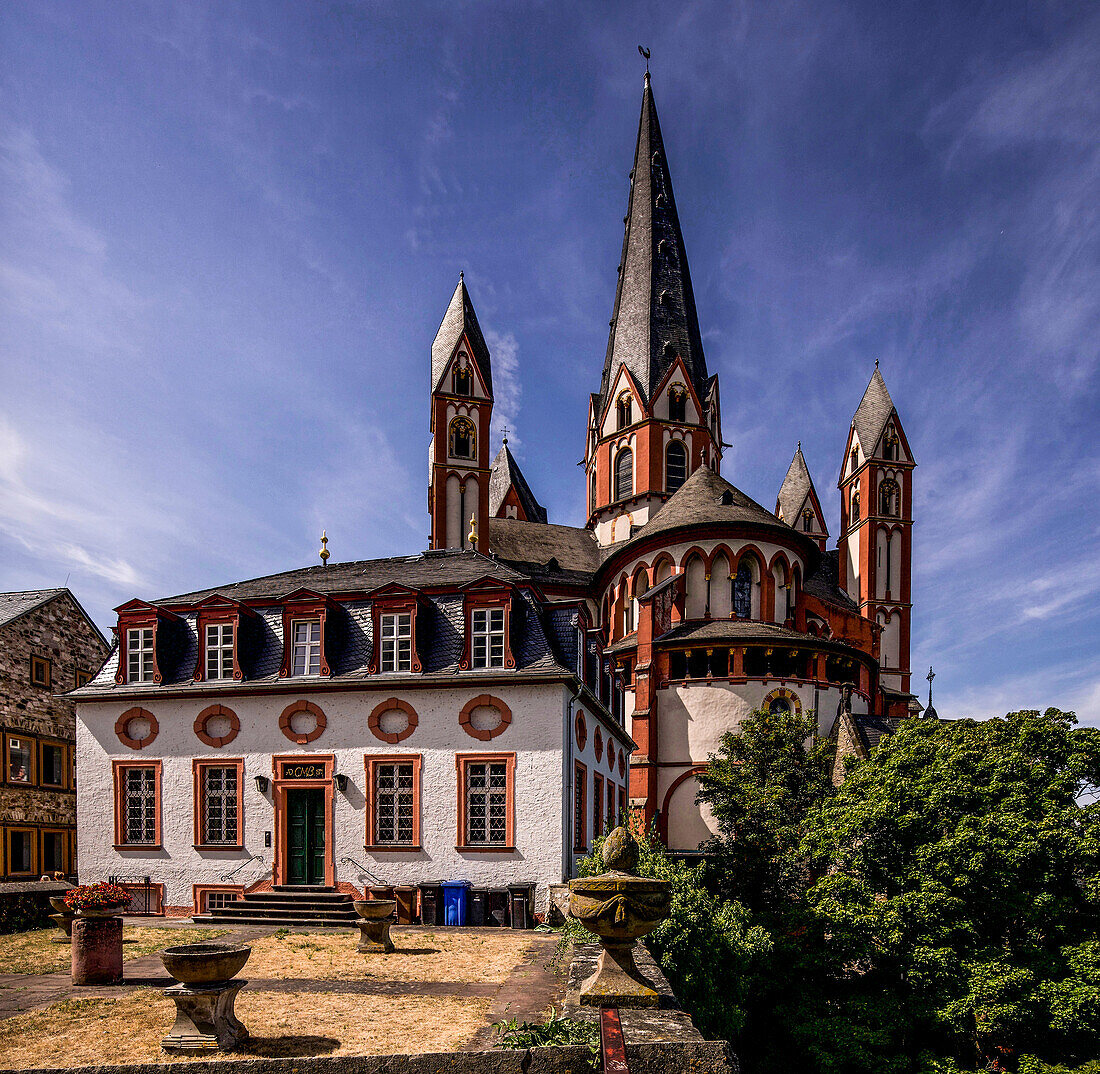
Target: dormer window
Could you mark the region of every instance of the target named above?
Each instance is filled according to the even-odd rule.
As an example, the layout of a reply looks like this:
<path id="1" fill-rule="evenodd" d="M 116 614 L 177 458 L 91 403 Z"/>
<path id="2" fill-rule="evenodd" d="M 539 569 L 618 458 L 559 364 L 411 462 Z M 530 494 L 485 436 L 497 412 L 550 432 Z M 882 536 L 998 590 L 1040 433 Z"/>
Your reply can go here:
<path id="1" fill-rule="evenodd" d="M 471 615 L 471 668 L 503 668 L 505 664 L 505 611 L 503 607 L 495 608 L 475 609 Z"/>
<path id="2" fill-rule="evenodd" d="M 617 429 L 623 429 L 632 424 L 632 399 L 629 393 L 624 392 L 619 398 L 617 402 Z"/>
<path id="3" fill-rule="evenodd" d="M 453 386 L 454 394 L 462 396 L 471 396 L 471 373 L 468 367 L 455 367 L 453 379 Z"/>
<path id="4" fill-rule="evenodd" d="M 142 627 L 127 630 L 128 676 L 128 682 L 152 682 L 154 678 L 154 627 Z"/>
<path id="5" fill-rule="evenodd" d="M 383 673 L 392 672 L 407 672 L 412 670 L 412 617 L 410 613 L 395 613 L 381 615 L 380 669 Z"/>
<path id="6" fill-rule="evenodd" d="M 292 620 L 291 676 L 319 675 L 321 666 L 321 632 L 320 621 L 316 619 Z"/>
<path id="7" fill-rule="evenodd" d="M 205 632 L 206 662 L 206 680 L 232 679 L 233 675 L 233 656 L 234 628 L 231 623 L 209 624 Z"/>
<path id="8" fill-rule="evenodd" d="M 453 458 L 471 459 L 475 458 L 476 438 L 476 433 L 473 423 L 465 418 L 457 418 L 450 424 L 450 453 Z"/>
<path id="9" fill-rule="evenodd" d="M 669 420 L 677 422 L 686 422 L 686 410 L 687 394 L 683 388 L 675 387 L 670 390 L 668 398 Z"/>

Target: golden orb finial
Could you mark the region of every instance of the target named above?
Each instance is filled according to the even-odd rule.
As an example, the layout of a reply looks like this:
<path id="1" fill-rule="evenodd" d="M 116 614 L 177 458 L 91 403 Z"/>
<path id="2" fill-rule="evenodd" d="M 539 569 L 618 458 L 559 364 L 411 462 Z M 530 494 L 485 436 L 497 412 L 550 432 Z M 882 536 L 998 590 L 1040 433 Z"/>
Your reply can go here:
<path id="1" fill-rule="evenodd" d="M 467 537 L 468 542 L 472 545 L 474 551 L 477 551 L 478 536 L 476 522 L 476 515 L 472 514 L 470 521 L 470 531 Z"/>
<path id="2" fill-rule="evenodd" d="M 327 567 L 327 562 L 331 554 L 328 549 L 328 540 L 326 531 L 322 530 L 321 547 L 319 554 L 323 565 Z"/>

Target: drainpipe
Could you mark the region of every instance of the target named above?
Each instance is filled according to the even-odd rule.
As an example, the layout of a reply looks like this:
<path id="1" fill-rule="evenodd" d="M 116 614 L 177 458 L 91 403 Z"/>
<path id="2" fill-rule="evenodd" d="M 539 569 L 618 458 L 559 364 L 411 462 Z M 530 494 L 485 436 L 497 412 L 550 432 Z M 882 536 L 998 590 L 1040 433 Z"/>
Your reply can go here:
<path id="1" fill-rule="evenodd" d="M 571 871 L 571 862 L 573 842 L 571 829 L 573 812 L 575 770 L 573 752 L 573 742 L 574 706 L 581 693 L 582 685 L 579 679 L 571 697 L 567 700 L 562 754 L 564 767 L 562 785 L 566 790 L 562 811 L 562 882 L 569 882 Z"/>

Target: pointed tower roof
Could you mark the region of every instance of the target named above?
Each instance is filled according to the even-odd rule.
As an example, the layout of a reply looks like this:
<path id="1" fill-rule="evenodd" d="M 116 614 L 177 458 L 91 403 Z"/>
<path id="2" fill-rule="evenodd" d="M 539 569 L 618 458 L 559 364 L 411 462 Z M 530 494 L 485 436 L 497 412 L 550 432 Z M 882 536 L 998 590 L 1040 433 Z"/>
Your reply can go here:
<path id="1" fill-rule="evenodd" d="M 473 352 L 471 357 L 476 361 L 487 391 L 492 396 L 492 388 L 490 354 L 465 285 L 462 273 L 432 345 L 432 390 L 437 391 L 452 354 L 464 334 Z"/>
<path id="2" fill-rule="evenodd" d="M 605 400 L 619 367 L 625 364 L 648 399 L 677 356 L 682 356 L 699 397 L 704 399 L 708 378 L 682 234 L 676 210 L 671 180 L 648 73 L 645 82 L 617 289 L 601 386 L 601 400 Z"/>
<path id="3" fill-rule="evenodd" d="M 517 463 L 505 442 L 494 460 L 491 470 L 489 489 L 489 512 L 491 517 L 496 517 L 510 488 L 514 489 L 528 522 L 547 524 L 547 511 L 536 500 Z"/>
<path id="4" fill-rule="evenodd" d="M 776 513 L 789 525 L 794 526 L 799 513 L 808 495 L 812 492 L 816 495 L 812 479 L 799 444 L 777 496 Z"/>
<path id="5" fill-rule="evenodd" d="M 869 453 L 873 451 L 894 408 L 889 392 L 881 375 L 876 360 L 876 366 L 861 402 L 856 410 L 852 423 L 864 452 Z"/>

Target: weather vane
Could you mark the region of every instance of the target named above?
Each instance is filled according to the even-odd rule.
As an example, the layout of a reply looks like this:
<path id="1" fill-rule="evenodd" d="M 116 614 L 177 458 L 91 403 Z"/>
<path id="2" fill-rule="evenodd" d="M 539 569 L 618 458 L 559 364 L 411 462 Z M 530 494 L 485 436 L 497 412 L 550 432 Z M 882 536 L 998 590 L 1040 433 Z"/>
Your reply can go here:
<path id="1" fill-rule="evenodd" d="M 646 74 L 649 75 L 649 62 L 651 54 L 650 50 L 638 44 L 638 51 L 643 56 L 646 61 Z"/>
<path id="2" fill-rule="evenodd" d="M 502 440 L 504 445 L 507 445 L 508 441 L 508 429 L 507 424 L 504 424 L 502 431 Z"/>

